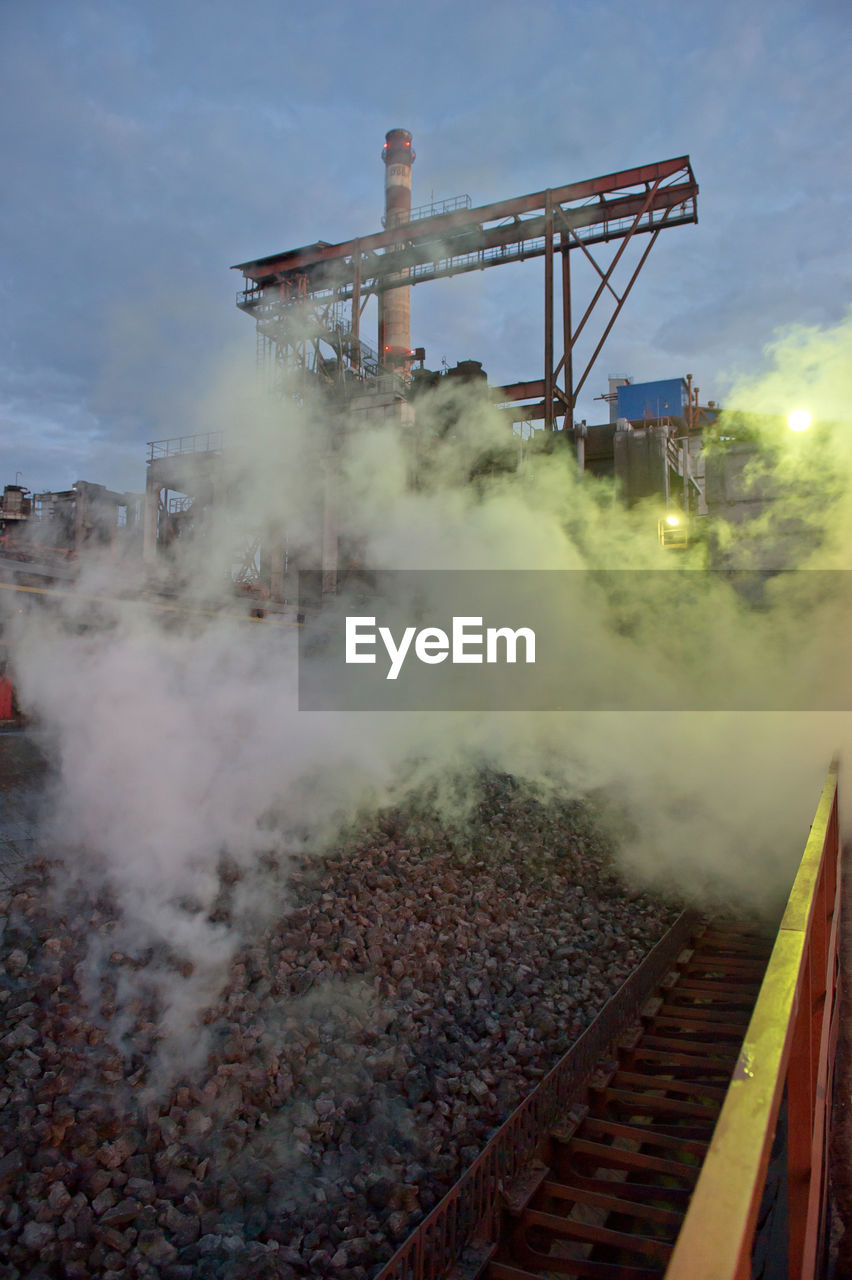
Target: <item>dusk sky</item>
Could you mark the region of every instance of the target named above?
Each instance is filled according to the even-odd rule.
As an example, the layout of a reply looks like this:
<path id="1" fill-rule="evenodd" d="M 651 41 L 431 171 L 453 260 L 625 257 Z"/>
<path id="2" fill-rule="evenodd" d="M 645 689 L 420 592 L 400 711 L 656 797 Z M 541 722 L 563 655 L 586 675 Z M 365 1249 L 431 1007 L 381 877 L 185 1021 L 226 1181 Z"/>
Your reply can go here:
<path id="1" fill-rule="evenodd" d="M 847 0 L 536 2 L 294 5 L 282 0 L 95 0 L 7 0 L 0 10 L 0 86 L 3 159 L 0 378 L 0 485 L 17 479 L 34 491 L 90 480 L 121 489 L 143 489 L 147 441 L 205 430 L 211 388 L 221 367 L 244 362 L 249 392 L 255 353 L 254 324 L 233 305 L 241 278 L 230 265 L 322 239 L 331 242 L 380 230 L 384 176 L 380 156 L 386 130 L 405 126 L 414 136 L 413 202 L 469 194 L 475 205 L 689 153 L 699 186 L 699 224 L 662 233 L 584 390 L 577 414 L 593 423 L 608 416 L 600 396 L 609 375 L 645 380 L 694 374 L 704 398 L 722 400 L 736 373 L 760 367 L 773 333 L 796 323 L 829 328 L 850 306 L 852 8 Z M 427 347 L 427 366 L 479 358 L 494 383 L 542 376 L 542 261 L 535 261 L 417 287 L 412 295 L 412 342 Z"/>

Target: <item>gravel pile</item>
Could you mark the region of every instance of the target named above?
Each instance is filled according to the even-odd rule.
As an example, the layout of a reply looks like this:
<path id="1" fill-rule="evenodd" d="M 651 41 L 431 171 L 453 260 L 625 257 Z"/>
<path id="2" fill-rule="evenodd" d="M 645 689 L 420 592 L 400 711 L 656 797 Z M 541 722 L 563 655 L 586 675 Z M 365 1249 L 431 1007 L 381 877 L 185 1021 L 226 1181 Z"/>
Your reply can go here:
<path id="1" fill-rule="evenodd" d="M 0 899 L 5 928 L 0 951 L 0 1257 L 3 1277 L 162 1277 L 166 1280 L 285 1280 L 305 1276 L 354 1280 L 371 1276 L 479 1151 L 485 1139 L 567 1047 L 672 920 L 674 909 L 623 889 L 607 865 L 606 850 L 583 810 L 524 801 L 506 779 L 492 779 L 461 847 L 433 822 L 388 814 L 344 851 L 289 866 L 289 907 L 235 955 L 225 990 L 203 1015 L 204 1063 L 158 1093 L 155 1066 L 160 1035 L 157 989 L 144 976 L 163 956 L 109 949 L 121 934 L 119 912 L 107 894 L 48 890 L 56 869 L 45 862 Z M 218 917 L 227 920 L 240 875 L 223 867 Z M 176 987 L 182 982 L 180 958 L 171 957 Z"/>

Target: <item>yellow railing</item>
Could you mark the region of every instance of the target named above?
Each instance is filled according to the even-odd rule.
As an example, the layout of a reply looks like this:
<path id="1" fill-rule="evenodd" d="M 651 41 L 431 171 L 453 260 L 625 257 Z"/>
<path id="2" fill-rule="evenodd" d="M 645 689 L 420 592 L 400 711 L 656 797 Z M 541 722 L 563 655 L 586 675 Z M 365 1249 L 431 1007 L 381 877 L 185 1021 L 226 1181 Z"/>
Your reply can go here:
<path id="1" fill-rule="evenodd" d="M 775 1261 L 786 1251 L 786 1275 L 792 1280 L 811 1280 L 819 1271 L 826 1239 L 827 1159 L 834 1053 L 837 1035 L 840 878 L 837 803 L 837 763 L 830 769 L 757 1001 L 705 1162 L 666 1274 L 666 1280 L 748 1280 L 771 1153 L 781 1110 L 786 1105 L 786 1229 L 769 1244 Z"/>

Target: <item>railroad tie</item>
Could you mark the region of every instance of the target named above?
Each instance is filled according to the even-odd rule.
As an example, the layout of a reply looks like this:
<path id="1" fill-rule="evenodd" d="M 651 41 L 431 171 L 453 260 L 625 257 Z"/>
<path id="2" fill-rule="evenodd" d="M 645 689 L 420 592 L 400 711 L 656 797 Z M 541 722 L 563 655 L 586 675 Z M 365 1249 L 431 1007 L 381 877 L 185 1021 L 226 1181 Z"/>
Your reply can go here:
<path id="1" fill-rule="evenodd" d="M 572 1276 L 592 1280 L 660 1280 L 670 1257 L 722 1105 L 771 948 L 771 939 L 746 927 L 716 923 L 708 926 L 682 958 L 674 974 L 644 1011 L 641 1032 L 633 1042 L 621 1046 L 610 1071 L 587 1088 L 585 1104 L 569 1131 L 552 1131 L 534 1178 L 528 1182 L 520 1199 L 507 1202 L 505 1231 L 483 1274 L 486 1280 L 539 1280 L 543 1277 Z"/>

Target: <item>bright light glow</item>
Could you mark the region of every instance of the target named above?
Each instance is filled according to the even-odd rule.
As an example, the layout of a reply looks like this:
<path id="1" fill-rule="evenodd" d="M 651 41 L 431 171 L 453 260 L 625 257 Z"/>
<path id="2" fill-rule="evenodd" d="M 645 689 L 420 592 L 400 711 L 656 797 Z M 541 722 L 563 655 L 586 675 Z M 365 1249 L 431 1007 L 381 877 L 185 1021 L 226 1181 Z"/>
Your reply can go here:
<path id="1" fill-rule="evenodd" d="M 795 409 L 788 414 L 787 424 L 790 429 L 795 432 L 802 432 L 806 430 L 810 427 L 812 420 L 810 412 L 805 409 Z"/>
<path id="2" fill-rule="evenodd" d="M 666 522 L 669 526 L 674 527 L 678 526 L 680 522 L 678 516 L 669 514 L 666 518 Z"/>

